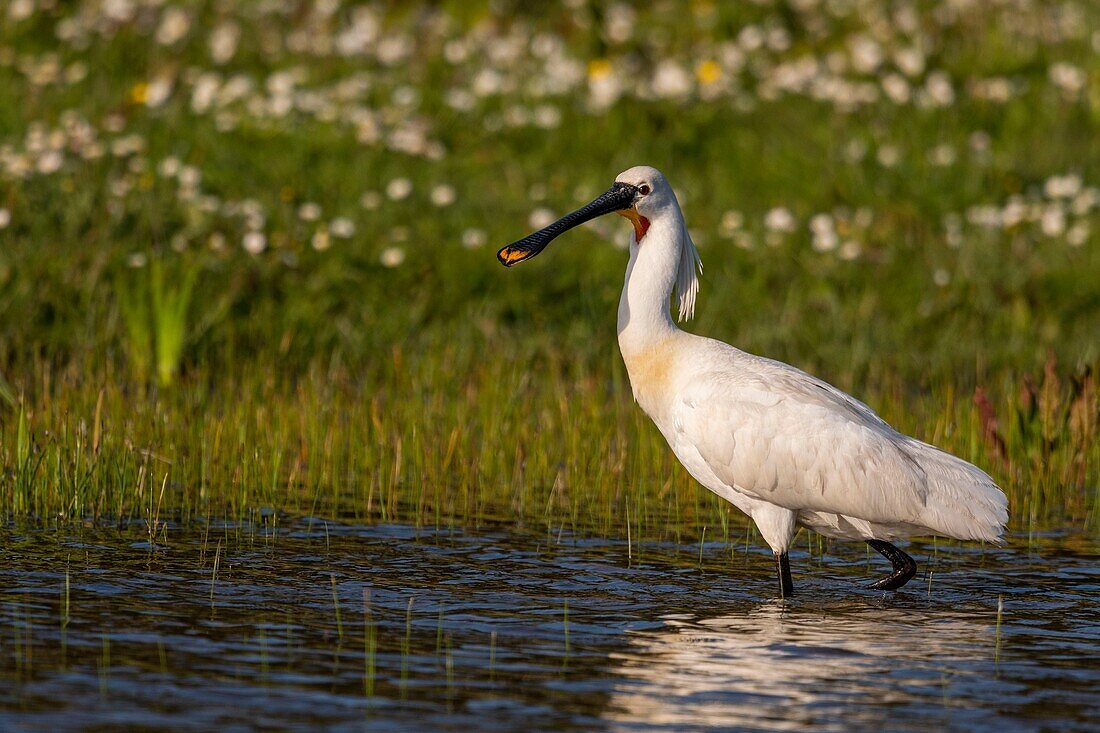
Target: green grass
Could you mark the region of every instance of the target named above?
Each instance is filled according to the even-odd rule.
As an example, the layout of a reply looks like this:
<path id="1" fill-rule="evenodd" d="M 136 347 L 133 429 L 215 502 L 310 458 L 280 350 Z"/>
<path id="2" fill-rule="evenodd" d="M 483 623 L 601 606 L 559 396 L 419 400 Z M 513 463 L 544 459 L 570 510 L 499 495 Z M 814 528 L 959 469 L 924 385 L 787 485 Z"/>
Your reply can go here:
<path id="1" fill-rule="evenodd" d="M 61 43 L 61 67 L 84 64 L 83 81 L 39 84 L 12 62 L 0 63 L 0 145 L 24 152 L 37 125 L 52 131 L 76 115 L 89 122 L 108 153 L 87 160 L 70 152 L 57 172 L 20 176 L 0 167 L 0 205 L 12 214 L 0 240 L 0 516 L 47 521 L 251 515 L 262 507 L 356 519 L 469 524 L 488 516 L 639 537 L 741 526 L 729 507 L 693 483 L 635 404 L 615 348 L 614 316 L 625 256 L 592 230 L 574 232 L 533 263 L 505 272 L 492 257 L 496 247 L 525 235 L 535 206 L 564 212 L 635 163 L 661 167 L 677 189 L 706 266 L 694 330 L 817 373 L 872 405 L 891 423 L 989 469 L 1010 496 L 1013 530 L 1095 523 L 1100 473 L 1095 374 L 1100 364 L 1100 248 L 1093 233 L 1075 246 L 1031 220 L 992 230 L 966 222 L 975 205 L 1005 206 L 1017 193 L 1039 210 L 1054 205 L 1042 189 L 1051 175 L 1077 174 L 1086 187 L 1100 185 L 1100 67 L 1086 37 L 1069 34 L 1040 42 L 1028 34 L 1026 20 L 1063 12 L 1062 2 L 1031 5 L 1017 23 L 1008 9 L 966 12 L 945 23 L 930 5 L 919 10 L 927 66 L 953 79 L 954 102 L 934 109 L 879 101 L 851 112 L 796 92 L 769 97 L 752 66 L 844 51 L 871 20 L 777 7 L 725 7 L 680 18 L 641 8 L 633 40 L 612 43 L 599 30 L 602 15 L 554 9 L 537 18 L 444 3 L 450 29 L 417 30 L 417 52 L 400 64 L 264 47 L 266 36 L 285 38 L 308 20 L 228 5 L 242 32 L 238 54 L 222 66 L 210 61 L 208 34 L 224 19 L 204 3 L 189 3 L 191 30 L 172 47 L 155 43 L 156 8 L 88 44 Z M 665 56 L 691 63 L 720 56 L 717 44 L 752 24 L 788 29 L 789 50 L 755 54 L 736 84 L 752 108 L 734 105 L 735 90 L 713 101 L 626 97 L 608 112 L 589 112 L 584 85 L 539 98 L 523 86 L 478 100 L 464 113 L 447 106 L 448 90 L 469 88 L 484 65 L 522 83 L 553 74 L 526 45 L 515 61 L 490 64 L 478 51 L 455 65 L 445 60 L 446 42 L 478 29 L 552 36 L 581 64 L 606 57 L 628 80 L 647 78 Z M 240 101 L 219 115 L 194 111 L 188 71 L 249 76 L 262 91 L 269 73 L 302 66 L 302 87 L 326 91 L 360 72 L 370 80 L 356 103 L 377 112 L 383 143 L 357 142 L 355 125 L 300 110 L 282 117 L 254 114 Z M 66 7 L 0 27 L 0 58 L 45 59 Z M 813 249 L 807 221 L 821 211 L 849 223 L 864 208 L 873 216 L 840 232 L 860 245 L 852 260 Z M 385 134 L 409 120 L 420 120 L 446 153 L 437 159 L 392 150 Z M 562 117 L 553 129 L 505 124 L 510 109 L 550 103 Z M 1019 94 L 1003 104 L 976 99 L 967 84 L 998 75 L 1012 80 Z M 1084 69 L 1086 86 L 1072 98 L 1053 86 L 1050 66 L 1060 60 Z M 798 229 L 768 245 L 764 214 L 779 205 L 794 213 Z M 412 32 L 424 16 L 394 8 L 381 20 L 386 36 Z M 144 84 L 164 75 L 174 78 L 173 94 L 158 108 L 143 106 Z M 738 247 L 721 232 L 724 211 L 741 211 L 751 248 Z M 348 217 L 357 231 L 317 250 L 314 237 L 336 217 Z M 202 173 L 193 196 L 183 175 L 160 167 L 169 157 Z M 240 243 L 257 222 L 268 247 L 253 256 Z M 399 176 L 413 183 L 408 199 L 388 200 L 386 185 Z M 455 188 L 455 204 L 437 208 L 429 192 L 442 183 Z M 142 140 L 140 152 L 115 155 L 110 147 L 131 134 Z M 379 259 L 387 247 L 403 248 L 404 264 L 387 269 Z M 351 14 L 343 8 L 314 35 L 345 27 Z M 950 165 L 932 164 L 931 152 L 946 144 L 955 152 Z M 469 228 L 482 230 L 486 247 L 461 246 Z M 1100 230 L 1096 208 L 1068 218 Z M 321 205 L 319 222 L 298 215 L 308 201 Z M 419 97 L 411 107 L 394 101 L 406 88 Z M 377 209 L 360 205 L 365 191 L 381 197 Z M 957 242 L 946 231 L 954 216 L 962 220 Z M 897 164 L 881 163 L 883 148 L 896 149 Z M 888 65 L 861 78 L 878 84 Z"/>
<path id="2" fill-rule="evenodd" d="M 164 264 L 155 258 L 149 265 L 147 275 L 144 268 L 119 278 L 115 285 L 119 311 L 124 321 L 126 354 L 133 380 L 138 383 L 155 375 L 159 387 L 170 387 L 176 378 L 191 328 L 188 317 L 190 302 L 198 272 L 194 267 L 181 273 L 179 282 L 167 282 Z"/>

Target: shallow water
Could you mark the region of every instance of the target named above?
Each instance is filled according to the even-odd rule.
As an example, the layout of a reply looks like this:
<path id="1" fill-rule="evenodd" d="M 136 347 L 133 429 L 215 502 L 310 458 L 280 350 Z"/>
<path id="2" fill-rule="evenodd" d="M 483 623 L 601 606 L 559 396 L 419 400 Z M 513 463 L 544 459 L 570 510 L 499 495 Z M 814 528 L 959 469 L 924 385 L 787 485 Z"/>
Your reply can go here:
<path id="1" fill-rule="evenodd" d="M 252 527 L 172 528 L 152 546 L 142 528 L 69 531 L 0 528 L 0 730 L 126 726 L 172 729 L 330 727 L 374 730 L 419 728 L 688 730 L 713 727 L 924 730 L 1087 729 L 1100 719 L 1100 543 L 1066 533 L 1016 539 L 1006 548 L 910 544 L 922 572 L 902 593 L 884 594 L 865 587 L 887 564 L 854 544 L 829 546 L 825 555 L 792 552 L 797 597 L 776 601 L 770 556 L 750 545 L 621 542 L 496 528 L 474 531 L 389 525 L 349 526 L 302 519 L 271 532 Z"/>

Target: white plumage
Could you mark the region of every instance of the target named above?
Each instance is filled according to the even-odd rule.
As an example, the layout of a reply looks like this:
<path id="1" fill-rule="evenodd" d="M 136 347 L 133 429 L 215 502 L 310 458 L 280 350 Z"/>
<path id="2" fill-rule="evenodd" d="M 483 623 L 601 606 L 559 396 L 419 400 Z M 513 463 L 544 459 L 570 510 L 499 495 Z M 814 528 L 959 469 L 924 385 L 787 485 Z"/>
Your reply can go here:
<path id="1" fill-rule="evenodd" d="M 1004 496 L 988 476 L 974 466 L 894 430 L 865 405 L 813 377 L 785 364 L 748 355 L 720 342 L 684 334 L 668 386 L 648 411 L 679 458 L 697 480 L 754 516 L 752 501 L 775 505 L 795 512 L 794 520 L 825 535 L 846 539 L 893 539 L 914 534 L 939 534 L 959 539 L 997 541 L 1007 516 Z M 776 551 L 786 551 L 790 537 L 766 537 Z M 687 360 L 706 368 L 679 368 Z"/>
<path id="2" fill-rule="evenodd" d="M 867 540 L 895 564 L 895 575 L 875 587 L 897 588 L 916 571 L 911 558 L 885 542 L 897 538 L 933 534 L 964 540 L 999 541 L 1007 519 L 1007 498 L 988 475 L 971 464 L 893 429 L 866 405 L 826 383 L 787 364 L 748 354 L 724 343 L 681 331 L 670 317 L 669 301 L 675 290 L 681 319 L 692 316 L 698 287 L 699 259 L 673 191 L 659 171 L 645 166 L 632 168 L 617 176 L 616 187 L 636 191 L 631 205 L 617 210 L 635 223 L 618 315 L 618 340 L 636 400 L 666 439 L 680 461 L 697 481 L 751 516 L 781 564 L 781 589 L 791 591 L 786 555 L 799 524 L 834 539 Z"/>

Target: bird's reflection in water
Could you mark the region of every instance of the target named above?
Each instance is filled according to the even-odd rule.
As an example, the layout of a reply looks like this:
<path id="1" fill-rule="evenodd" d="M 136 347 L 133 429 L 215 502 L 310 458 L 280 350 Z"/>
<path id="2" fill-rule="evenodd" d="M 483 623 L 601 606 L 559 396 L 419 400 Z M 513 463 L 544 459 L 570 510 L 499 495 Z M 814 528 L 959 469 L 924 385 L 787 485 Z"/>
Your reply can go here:
<path id="1" fill-rule="evenodd" d="M 862 599 L 812 608 L 789 605 L 777 600 L 737 615 L 710 618 L 668 617 L 663 629 L 632 634 L 630 650 L 614 656 L 615 671 L 625 679 L 615 690 L 610 717 L 622 723 L 654 725 L 678 729 L 701 727 L 792 729 L 812 724 L 823 729 L 849 730 L 866 727 L 899 729 L 926 728 L 948 720 L 958 721 L 958 710 L 975 691 L 972 685 L 998 685 L 993 674 L 994 620 L 977 611 L 970 620 L 963 614 L 940 609 L 918 610 L 881 607 Z"/>

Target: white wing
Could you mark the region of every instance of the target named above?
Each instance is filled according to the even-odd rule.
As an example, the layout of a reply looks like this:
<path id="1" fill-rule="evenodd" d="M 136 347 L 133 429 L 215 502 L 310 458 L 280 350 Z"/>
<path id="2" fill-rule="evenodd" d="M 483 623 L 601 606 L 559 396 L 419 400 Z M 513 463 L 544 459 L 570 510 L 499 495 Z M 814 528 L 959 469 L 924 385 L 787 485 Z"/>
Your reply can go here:
<path id="1" fill-rule="evenodd" d="M 905 439 L 866 406 L 825 383 L 787 365 L 737 352 L 737 369 L 701 373 L 674 400 L 670 417 L 675 436 L 695 446 L 710 470 L 724 483 L 754 498 L 794 510 L 829 512 L 880 522 L 920 524 L 928 499 L 928 482 L 924 469 L 901 447 Z"/>

